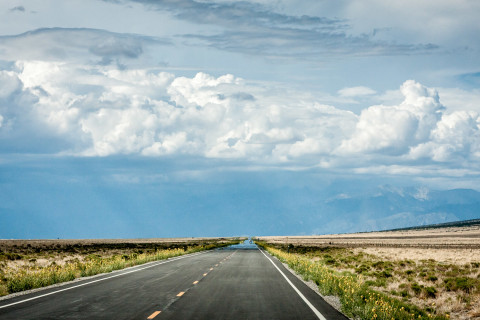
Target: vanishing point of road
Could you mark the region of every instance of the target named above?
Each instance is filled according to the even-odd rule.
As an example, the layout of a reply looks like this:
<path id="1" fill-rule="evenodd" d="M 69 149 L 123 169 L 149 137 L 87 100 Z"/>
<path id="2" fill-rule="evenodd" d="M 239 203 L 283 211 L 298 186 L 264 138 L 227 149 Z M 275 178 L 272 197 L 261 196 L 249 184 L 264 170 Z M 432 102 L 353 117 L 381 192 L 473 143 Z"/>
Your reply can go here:
<path id="1" fill-rule="evenodd" d="M 275 258 L 252 244 L 245 243 L 226 248 L 192 254 L 146 264 L 103 275 L 77 281 L 0 301 L 0 319 L 161 319 L 279 319 L 348 319 L 324 301 L 321 297 L 290 272 Z"/>

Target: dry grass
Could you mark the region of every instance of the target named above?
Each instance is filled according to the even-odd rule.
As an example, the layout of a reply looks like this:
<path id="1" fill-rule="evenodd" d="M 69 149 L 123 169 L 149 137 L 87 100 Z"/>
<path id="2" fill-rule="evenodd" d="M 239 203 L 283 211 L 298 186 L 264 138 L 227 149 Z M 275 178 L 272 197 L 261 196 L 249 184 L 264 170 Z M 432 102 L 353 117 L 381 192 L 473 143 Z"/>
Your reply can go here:
<path id="1" fill-rule="evenodd" d="M 69 280 L 79 276 L 83 276 L 86 268 L 90 268 L 88 272 L 94 274 L 121 268 L 171 256 L 215 247 L 241 240 L 237 238 L 181 238 L 177 239 L 141 239 L 77 240 L 0 240 L 0 296 L 17 291 Z M 29 278 L 34 285 L 28 283 L 12 289 L 12 281 L 25 282 L 22 278 Z M 67 273 L 61 280 L 57 275 Z M 41 281 L 35 277 L 40 278 L 40 276 L 47 280 Z"/>
<path id="2" fill-rule="evenodd" d="M 404 301 L 396 296 L 391 296 L 380 291 L 373 286 L 369 286 L 362 275 L 358 275 L 345 271 L 339 270 L 337 260 L 343 261 L 343 263 L 349 265 L 360 260 L 345 249 L 325 248 L 290 247 L 290 253 L 286 252 L 285 248 L 281 249 L 266 245 L 261 242 L 256 242 L 288 265 L 306 280 L 312 280 L 317 284 L 320 292 L 325 295 L 336 295 L 341 303 L 341 310 L 352 319 L 364 320 L 379 319 L 412 320 L 425 319 L 448 320 L 450 316 L 437 311 L 433 306 L 421 307 L 416 306 L 409 301 Z M 380 275 L 378 280 L 382 280 Z"/>
<path id="3" fill-rule="evenodd" d="M 259 237 L 259 239 L 271 245 L 302 254 L 337 271 L 359 275 L 368 286 L 374 290 L 415 305 L 423 309 L 450 315 L 452 319 L 480 319 L 480 226 L 432 229 L 318 236 L 302 237 Z"/>
<path id="4" fill-rule="evenodd" d="M 44 267 L 54 264 L 63 266 L 68 262 L 76 261 L 83 262 L 88 255 L 98 255 L 105 259 L 117 255 L 125 255 L 154 252 L 158 250 L 184 248 L 195 246 L 229 242 L 234 238 L 153 238 L 151 239 L 85 239 L 53 240 L 0 240 L 0 275 L 2 269 L 7 268 L 20 269 L 31 266 Z"/>

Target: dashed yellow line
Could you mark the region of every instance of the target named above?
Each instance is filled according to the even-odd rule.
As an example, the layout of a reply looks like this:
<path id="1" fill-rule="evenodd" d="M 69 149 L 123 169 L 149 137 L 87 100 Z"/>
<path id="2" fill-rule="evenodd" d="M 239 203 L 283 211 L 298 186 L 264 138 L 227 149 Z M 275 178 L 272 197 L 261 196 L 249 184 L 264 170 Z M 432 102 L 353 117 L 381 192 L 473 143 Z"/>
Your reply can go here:
<path id="1" fill-rule="evenodd" d="M 153 319 L 162 312 L 160 311 L 156 311 L 150 315 L 147 319 Z M 231 255 L 225 258 L 221 261 L 214 266 L 217 267 L 225 261 L 229 259 L 230 259 Z M 180 292 L 175 296 L 180 297 L 182 296 L 186 293 L 184 292 Z M 199 283 L 199 281 L 197 280 L 193 282 L 193 285 L 195 285 Z M 204 277 L 208 275 L 208 272 L 207 272 L 203 274 L 203 278 Z M 215 268 L 213 267 L 209 269 L 211 271 Z"/>
<path id="2" fill-rule="evenodd" d="M 152 319 L 156 317 L 157 315 L 161 313 L 161 311 L 156 311 L 150 315 L 147 319 Z"/>

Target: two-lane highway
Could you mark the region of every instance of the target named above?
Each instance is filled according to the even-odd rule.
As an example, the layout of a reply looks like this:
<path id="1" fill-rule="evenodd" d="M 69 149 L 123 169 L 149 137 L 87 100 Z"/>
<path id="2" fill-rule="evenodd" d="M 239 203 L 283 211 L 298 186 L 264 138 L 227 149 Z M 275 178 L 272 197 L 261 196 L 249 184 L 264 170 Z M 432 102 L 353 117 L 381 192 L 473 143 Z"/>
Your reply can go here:
<path id="1" fill-rule="evenodd" d="M 327 304 L 314 292 L 282 266 L 279 261 L 259 249 L 254 245 L 243 244 L 220 250 L 199 253 L 151 263 L 93 278 L 83 280 L 25 295 L 0 301 L 0 319 L 170 319 L 347 319 Z"/>

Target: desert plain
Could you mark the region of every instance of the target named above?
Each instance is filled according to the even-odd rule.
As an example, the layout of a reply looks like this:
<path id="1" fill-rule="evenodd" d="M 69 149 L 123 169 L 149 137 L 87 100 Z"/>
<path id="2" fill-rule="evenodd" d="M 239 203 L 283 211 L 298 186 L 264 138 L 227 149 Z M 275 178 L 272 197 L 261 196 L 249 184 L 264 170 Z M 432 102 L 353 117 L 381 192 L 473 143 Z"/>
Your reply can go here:
<path id="1" fill-rule="evenodd" d="M 354 274 L 374 289 L 387 295 L 415 305 L 425 310 L 430 310 L 448 315 L 452 319 L 480 319 L 480 221 L 476 220 L 462 225 L 454 226 L 362 233 L 306 236 L 271 236 L 257 237 L 258 240 L 284 250 L 305 255 L 338 271 Z"/>

